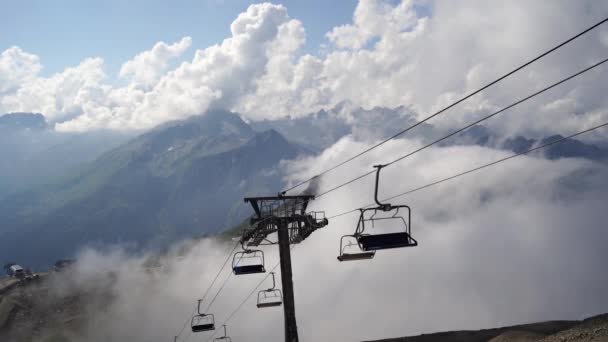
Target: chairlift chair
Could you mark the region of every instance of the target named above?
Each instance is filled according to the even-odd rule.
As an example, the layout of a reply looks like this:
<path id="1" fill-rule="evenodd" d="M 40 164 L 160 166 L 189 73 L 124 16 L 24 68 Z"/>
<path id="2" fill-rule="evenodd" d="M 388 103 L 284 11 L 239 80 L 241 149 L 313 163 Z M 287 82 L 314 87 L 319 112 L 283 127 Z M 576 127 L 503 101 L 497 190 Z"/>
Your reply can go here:
<path id="1" fill-rule="evenodd" d="M 231 338 L 227 336 L 226 327 L 226 325 L 223 325 L 224 331 L 224 336 L 215 338 L 213 341 L 216 342 L 231 342 Z"/>
<path id="2" fill-rule="evenodd" d="M 235 275 L 239 275 L 261 273 L 265 273 L 264 260 L 264 253 L 260 250 L 256 250 L 244 249 L 244 251 L 238 252 L 234 254 L 232 265 L 233 271 Z"/>
<path id="3" fill-rule="evenodd" d="M 375 251 L 365 251 L 360 248 L 358 241 L 358 233 L 353 235 L 346 235 L 341 237 L 340 244 L 340 253 L 337 259 L 342 262 L 343 261 L 370 260 L 375 256 Z M 346 238 L 346 244 L 344 241 Z"/>
<path id="4" fill-rule="evenodd" d="M 364 251 L 373 251 L 377 250 L 417 246 L 417 241 L 411 237 L 410 230 L 410 226 L 407 222 L 411 222 L 411 211 L 409 207 L 405 205 L 392 206 L 389 210 L 382 210 L 377 208 L 361 209 L 359 222 L 361 226 L 361 230 L 356 236 L 360 248 Z M 403 231 L 388 233 L 375 234 L 363 233 L 365 230 L 365 222 L 370 221 L 374 226 L 379 223 L 383 223 L 383 225 L 387 225 L 387 220 L 400 227 Z M 392 215 L 389 216 L 377 217 L 378 211 L 392 211 Z M 399 214 L 401 208 L 407 209 L 407 220 Z M 365 217 L 365 213 L 371 210 L 374 212 L 372 216 L 368 218 Z"/>
<path id="5" fill-rule="evenodd" d="M 213 314 L 206 314 L 201 312 L 201 304 L 202 300 L 198 300 L 198 314 L 192 317 L 191 324 L 192 332 L 199 332 L 215 330 L 215 323 Z"/>
<path id="6" fill-rule="evenodd" d="M 276 289 L 275 275 L 274 272 L 271 272 L 273 282 L 273 286 L 268 289 L 259 291 L 258 293 L 257 308 L 264 308 L 280 306 L 282 305 L 282 293 L 280 289 Z"/>
<path id="7" fill-rule="evenodd" d="M 377 169 L 376 175 L 375 192 L 375 201 L 378 205 L 377 207 L 360 209 L 360 217 L 355 236 L 361 250 L 366 251 L 373 251 L 387 249 L 409 247 L 413 247 L 418 245 L 417 241 L 411 236 L 411 210 L 409 206 L 405 205 L 393 205 L 389 203 L 381 203 L 378 199 L 378 194 L 380 171 L 386 165 L 377 165 L 373 167 Z M 373 224 L 387 220 L 394 222 L 401 227 L 402 231 L 389 233 L 373 234 L 365 233 L 365 222 L 369 221 Z M 376 217 L 376 214 L 384 212 L 392 212 L 391 216 Z M 407 220 L 399 213 L 401 209 L 407 209 Z M 365 213 L 373 210 L 373 215 L 367 219 Z"/>

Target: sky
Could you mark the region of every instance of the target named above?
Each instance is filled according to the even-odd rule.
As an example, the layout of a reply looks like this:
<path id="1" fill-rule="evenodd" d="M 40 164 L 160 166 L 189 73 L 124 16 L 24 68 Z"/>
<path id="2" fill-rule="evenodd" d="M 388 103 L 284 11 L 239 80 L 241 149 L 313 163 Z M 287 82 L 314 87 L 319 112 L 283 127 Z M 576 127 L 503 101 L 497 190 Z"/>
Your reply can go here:
<path id="1" fill-rule="evenodd" d="M 246 121 L 303 116 L 347 102 L 364 108 L 405 106 L 415 116 L 420 118 L 507 72 L 604 18 L 608 3 L 593 1 L 557 1 L 549 3 L 514 1 L 495 6 L 479 0 L 456 3 L 444 0 L 359 0 L 361 1 L 260 3 L 198 1 L 196 6 L 180 3 L 169 8 L 159 2 L 116 2 L 116 9 L 107 2 L 88 3 L 66 2 L 51 8 L 44 2 L 24 2 L 3 11 L 2 26 L 9 29 L 0 42 L 0 112 L 41 112 L 57 131 L 83 132 L 97 130 L 143 131 L 166 122 L 203 114 L 210 109 L 223 109 L 239 113 Z M 604 25 L 472 99 L 440 124 L 449 126 L 459 125 L 476 115 L 490 111 L 600 60 L 608 54 L 608 30 Z M 604 67 L 556 89 L 542 99 L 517 111 L 513 120 L 498 129 L 509 134 L 519 131 L 539 135 L 553 129 L 581 129 L 606 118 L 605 110 L 608 101 L 601 91 Z M 530 123 L 527 117 L 530 112 L 544 112 L 546 118 Z"/>
<path id="2" fill-rule="evenodd" d="M 147 0 L 123 1 L 118 0 L 102 1 L 88 1 L 64 0 L 57 2 L 29 0 L 4 3 L 0 18 L 2 33 L 0 37 L 0 51 L 16 45 L 41 57 L 44 67 L 40 75 L 47 75 L 62 71 L 67 65 L 75 65 L 87 57 L 103 56 L 108 74 L 118 73 L 121 64 L 139 52 L 147 49 L 158 41 L 173 42 L 185 36 L 191 36 L 195 47 L 204 47 L 221 42 L 230 32 L 230 23 L 253 2 L 240 0 L 185 0 L 173 1 Z M 288 1 L 282 2 L 289 10 L 291 15 L 300 19 L 306 27 L 307 39 L 305 50 L 312 54 L 317 53 L 320 45 L 326 41 L 324 34 L 335 25 L 349 23 L 356 4 L 355 0 L 344 0 L 332 2 L 313 0 L 309 1 Z"/>

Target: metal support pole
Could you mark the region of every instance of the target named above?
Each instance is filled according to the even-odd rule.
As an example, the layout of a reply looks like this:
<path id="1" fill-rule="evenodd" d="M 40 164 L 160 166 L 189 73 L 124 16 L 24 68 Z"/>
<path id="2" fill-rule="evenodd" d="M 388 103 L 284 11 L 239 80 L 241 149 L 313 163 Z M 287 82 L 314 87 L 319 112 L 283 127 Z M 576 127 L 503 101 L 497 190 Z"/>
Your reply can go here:
<path id="1" fill-rule="evenodd" d="M 298 336 L 295 309 L 295 305 L 293 285 L 291 261 L 289 236 L 288 225 L 283 219 L 278 224 L 278 236 L 281 274 L 283 297 L 284 318 L 285 326 L 285 342 L 299 342 Z"/>

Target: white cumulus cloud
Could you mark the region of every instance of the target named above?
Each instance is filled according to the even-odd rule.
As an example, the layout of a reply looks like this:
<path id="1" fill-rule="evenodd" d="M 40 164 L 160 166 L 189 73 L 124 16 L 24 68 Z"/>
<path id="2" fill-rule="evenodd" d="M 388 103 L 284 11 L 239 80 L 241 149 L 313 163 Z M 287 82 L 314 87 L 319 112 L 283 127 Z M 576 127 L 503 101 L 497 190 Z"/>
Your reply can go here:
<path id="1" fill-rule="evenodd" d="M 192 61 L 183 63 L 177 68 L 166 73 L 148 90 L 143 90 L 134 84 L 124 88 L 110 89 L 103 97 L 90 101 L 83 109 L 83 114 L 72 120 L 56 125 L 59 130 L 85 130 L 102 127 L 121 129 L 129 128 L 138 129 L 150 128 L 163 122 L 202 113 L 211 107 L 232 108 L 241 98 L 255 89 L 257 80 L 262 76 L 277 54 L 285 54 L 298 48 L 303 41 L 303 30 L 300 22 L 290 19 L 284 6 L 265 3 L 250 6 L 247 11 L 240 14 L 231 26 L 232 36 L 221 43 L 196 51 Z M 138 56 L 154 54 L 147 51 Z"/>
<path id="2" fill-rule="evenodd" d="M 169 69 L 171 59 L 180 59 L 193 42 L 188 36 L 172 43 L 161 42 L 124 63 L 118 75 L 129 82 L 123 86 L 110 85 L 103 74 L 101 58 L 92 58 L 51 77 L 40 77 L 38 57 L 24 52 L 15 47 L 2 53 L 0 67 L 7 71 L 0 74 L 0 112 L 24 110 L 41 112 L 55 122 L 59 130 L 82 131 L 101 128 L 122 129 L 147 129 L 164 122 L 203 113 L 211 107 L 236 111 L 251 120 L 301 116 L 348 101 L 365 108 L 406 106 L 423 117 L 474 90 L 601 19 L 597 14 L 608 12 L 608 2 L 574 1 L 533 2 L 518 0 L 498 5 L 479 0 L 456 2 L 446 0 L 412 1 L 360 0 L 353 14 L 352 23 L 335 27 L 326 34 L 328 41 L 320 55 L 302 54 L 306 36 L 304 23 L 290 17 L 285 6 L 266 3 L 252 5 L 232 22 L 229 36 L 218 44 L 196 50 L 192 59 Z M 445 114 L 435 124 L 446 127 L 460 126 L 484 114 L 508 104 L 603 58 L 608 54 L 607 28 L 600 28 Z M 509 120 L 495 123 L 496 128 L 507 133 L 541 134 L 552 128 L 567 130 L 581 129 L 590 123 L 608 119 L 608 100 L 601 91 L 607 68 L 601 68 L 555 89 L 549 93 L 509 113 Z"/>
<path id="3" fill-rule="evenodd" d="M 42 68 L 38 56 L 25 52 L 18 47 L 14 46 L 0 53 L 0 97 L 4 91 L 5 92 L 18 88 L 22 84 L 30 80 L 35 77 Z"/>
<path id="4" fill-rule="evenodd" d="M 179 42 L 169 45 L 164 42 L 159 42 L 150 50 L 145 51 L 137 55 L 132 59 L 124 63 L 120 69 L 119 76 L 125 78 L 131 77 L 134 82 L 146 86 L 150 86 L 155 83 L 166 69 L 168 65 L 168 61 L 174 58 L 181 56 L 191 45 L 192 41 L 191 37 L 184 37 Z"/>
<path id="5" fill-rule="evenodd" d="M 103 60 L 99 58 L 88 58 L 75 67 L 66 68 L 63 72 L 55 74 L 49 77 L 37 77 L 24 80 L 21 86 L 13 93 L 0 97 L 0 107 L 6 111 L 23 111 L 42 112 L 49 120 L 58 120 L 81 115 L 83 107 L 93 98 L 104 97 L 110 87 L 100 84 L 106 77 L 103 68 Z"/>

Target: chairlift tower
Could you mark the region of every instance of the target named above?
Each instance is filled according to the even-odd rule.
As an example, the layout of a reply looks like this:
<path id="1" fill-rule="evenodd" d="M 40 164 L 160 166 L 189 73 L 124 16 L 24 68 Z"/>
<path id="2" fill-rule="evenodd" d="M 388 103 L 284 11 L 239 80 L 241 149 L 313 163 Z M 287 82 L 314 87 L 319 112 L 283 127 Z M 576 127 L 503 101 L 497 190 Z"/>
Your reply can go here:
<path id="1" fill-rule="evenodd" d="M 255 213 L 250 222 L 252 228 L 244 230 L 241 239 L 243 247 L 278 244 L 279 250 L 283 296 L 283 302 L 285 329 L 285 342 L 299 342 L 296 321 L 290 246 L 302 242 L 316 230 L 327 225 L 328 221 L 323 212 L 306 212 L 309 202 L 315 198 L 311 195 L 284 196 L 280 195 L 275 197 L 248 197 L 243 200 L 251 205 Z M 276 240 L 272 240 L 270 235 L 276 232 L 277 236 Z"/>

